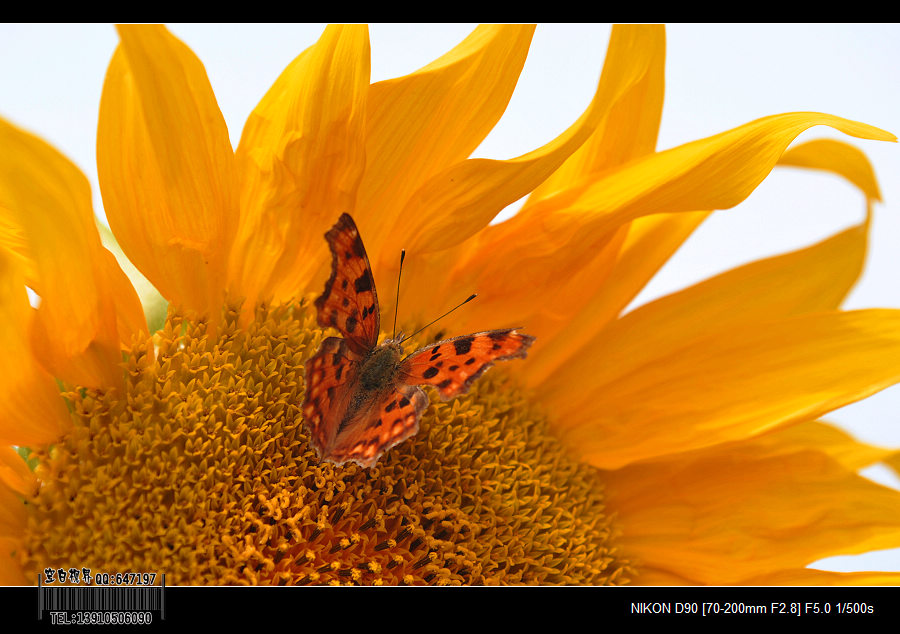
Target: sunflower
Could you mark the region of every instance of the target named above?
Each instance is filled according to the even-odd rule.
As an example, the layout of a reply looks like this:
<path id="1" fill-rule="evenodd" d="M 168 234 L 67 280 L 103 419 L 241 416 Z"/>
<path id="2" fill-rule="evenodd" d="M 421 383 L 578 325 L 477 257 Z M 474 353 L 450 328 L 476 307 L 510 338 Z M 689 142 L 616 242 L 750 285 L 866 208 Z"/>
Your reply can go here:
<path id="1" fill-rule="evenodd" d="M 664 30 L 655 26 L 614 27 L 596 94 L 584 114 L 552 142 L 510 161 L 467 158 L 501 117 L 517 81 L 534 30 L 527 25 L 481 26 L 450 52 L 410 75 L 370 84 L 368 32 L 363 26 L 333 26 L 288 66 L 255 108 L 234 151 L 203 66 L 189 48 L 160 26 L 123 26 L 102 93 L 97 145 L 100 186 L 108 222 L 122 252 L 169 303 L 162 327 L 148 329 L 137 292 L 97 232 L 87 179 L 61 154 L 31 134 L 0 121 L 2 373 L 0 492 L 0 581 L 31 584 L 45 567 L 162 572 L 178 584 L 662 584 L 883 583 L 897 580 L 893 573 L 833 573 L 805 567 L 822 557 L 900 546 L 900 493 L 858 476 L 859 468 L 897 456 L 855 440 L 819 418 L 900 380 L 900 311 L 838 309 L 862 269 L 877 182 L 863 153 L 841 142 L 823 139 L 785 150 L 802 131 L 821 124 L 859 138 L 894 141 L 894 135 L 864 124 L 810 111 L 775 115 L 667 151 L 655 151 L 663 94 Z M 537 339 L 526 361 L 494 369 L 457 400 L 430 404 L 417 436 L 390 450 L 372 469 L 318 462 L 303 425 L 304 363 L 330 333 L 317 326 L 311 300 L 321 291 L 331 264 L 323 234 L 344 211 L 356 217 L 381 289 L 393 288 L 401 247 L 408 254 L 400 300 L 405 327 L 421 326 L 443 299 L 477 287 L 480 300 L 453 317 L 456 333 L 523 324 Z M 635 295 L 711 211 L 739 204 L 777 164 L 833 171 L 860 187 L 868 199 L 867 221 L 812 246 L 742 266 L 626 313 Z M 489 224 L 501 209 L 527 195 L 523 208 L 505 223 Z M 382 312 L 395 310 L 384 290 Z"/>

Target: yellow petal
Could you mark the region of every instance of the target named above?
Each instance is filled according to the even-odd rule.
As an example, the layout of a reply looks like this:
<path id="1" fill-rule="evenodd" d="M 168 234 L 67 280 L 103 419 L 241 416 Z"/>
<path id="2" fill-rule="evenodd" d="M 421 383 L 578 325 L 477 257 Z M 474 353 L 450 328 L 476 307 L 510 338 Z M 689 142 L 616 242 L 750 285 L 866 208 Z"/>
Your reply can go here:
<path id="1" fill-rule="evenodd" d="M 855 471 L 881 461 L 893 453 L 892 449 L 879 447 L 858 441 L 846 432 L 834 426 L 821 421 L 806 421 L 795 424 L 783 426 L 755 437 L 752 442 L 758 456 L 769 455 L 781 455 L 806 449 L 818 451 L 836 460 L 849 471 Z"/>
<path id="2" fill-rule="evenodd" d="M 101 267 L 107 279 L 107 284 L 111 294 L 118 301 L 117 322 L 117 329 L 120 336 L 120 341 L 123 346 L 130 346 L 133 335 L 140 333 L 140 336 L 147 336 L 147 324 L 140 300 L 131 282 L 118 263 L 114 255 L 104 247 L 101 251 Z"/>
<path id="3" fill-rule="evenodd" d="M 621 248 L 614 270 L 598 272 L 593 266 L 573 267 L 574 274 L 565 277 L 557 288 L 569 285 L 576 289 L 572 297 L 540 303 L 566 308 L 566 314 L 559 316 L 559 322 L 567 325 L 564 329 L 541 334 L 542 343 L 529 360 L 527 378 L 528 384 L 539 385 L 559 367 L 591 344 L 590 340 L 633 299 L 641 288 L 707 215 L 701 212 L 676 214 L 658 214 L 637 219 L 631 223 L 628 240 Z M 758 293 L 768 295 L 773 288 L 778 292 L 800 292 L 792 301 L 813 300 L 805 307 L 808 311 L 837 308 L 859 278 L 865 258 L 869 221 L 863 225 L 840 234 L 817 247 L 816 261 L 809 261 L 810 270 L 791 273 L 804 277 L 811 285 L 803 291 L 790 279 L 770 279 Z M 783 154 L 777 164 L 824 170 L 842 176 L 861 189 L 867 199 L 867 219 L 871 219 L 871 202 L 880 199 L 878 184 L 871 164 L 864 153 L 851 145 L 829 139 L 820 139 L 792 147 Z M 732 312 L 730 319 L 758 318 L 757 309 L 770 307 L 751 301 L 755 306 L 741 306 Z M 711 294 L 726 293 L 719 297 L 727 302 L 729 291 L 720 284 L 704 288 Z M 577 288 L 581 288 L 590 299 L 579 312 Z M 590 292 L 592 281 L 599 277 L 601 272 L 604 284 L 595 292 Z M 687 314 L 682 315 L 698 323 L 711 318 L 699 314 L 694 318 Z M 739 279 L 727 278 L 720 280 L 727 286 L 742 283 Z M 559 257 L 565 258 L 564 249 Z M 778 298 L 770 295 L 767 300 Z"/>
<path id="4" fill-rule="evenodd" d="M 410 252 L 428 253 L 448 248 L 465 240 L 486 226 L 493 217 L 508 205 L 530 192 L 561 166 L 591 135 L 612 103 L 616 102 L 633 83 L 628 80 L 600 81 L 594 97 L 587 109 L 575 123 L 553 141 L 531 152 L 511 160 L 470 159 L 456 164 L 433 175 L 413 194 L 402 211 L 403 227 L 395 226 L 398 245 L 402 242 Z M 614 66 L 610 72 L 636 72 L 633 68 Z M 628 43 L 632 46 L 639 44 L 636 40 Z"/>
<path id="5" fill-rule="evenodd" d="M 900 451 L 893 452 L 893 453 L 882 461 L 892 469 L 900 476 Z"/>
<path id="6" fill-rule="evenodd" d="M 0 479 L 0 540 L 6 538 L 19 539 L 23 532 L 26 520 L 25 505 L 20 494 L 15 491 Z M 2 558 L 2 550 L 0 550 L 0 568 L 4 568 Z M 12 449 L 3 447 L 4 451 L 13 451 Z"/>
<path id="7" fill-rule="evenodd" d="M 556 332 L 541 334 L 541 343 L 530 357 L 526 376 L 530 384 L 539 384 L 561 365 L 590 345 L 590 339 L 629 304 L 652 276 L 706 217 L 709 212 L 689 212 L 677 214 L 657 214 L 637 219 L 630 224 L 628 239 L 621 249 L 614 269 L 604 276 L 603 284 L 581 311 L 569 310 L 559 320 L 567 326 Z M 811 141 L 789 148 L 778 161 L 778 165 L 805 167 L 833 172 L 847 179 L 861 189 L 869 201 L 867 212 L 871 217 L 871 201 L 880 200 L 879 188 L 871 165 L 863 152 L 843 142 L 827 139 Z M 858 277 L 865 257 L 866 242 L 864 233 L 857 229 L 844 233 L 850 240 L 839 241 L 831 246 L 849 249 L 841 254 L 822 253 L 823 267 L 811 274 L 821 282 L 822 304 L 828 308 L 837 307 Z M 589 289 L 591 280 L 597 279 L 597 271 L 590 267 L 576 267 L 563 283 Z M 578 301 L 541 302 L 576 310 Z M 833 283 L 818 276 L 822 273 L 834 274 Z M 559 255 L 565 257 L 564 248 Z"/>
<path id="8" fill-rule="evenodd" d="M 19 455 L 10 447 L 0 447 L 0 585 L 24 585 L 25 581 L 20 567 L 14 554 L 17 549 L 21 548 L 21 538 L 25 529 L 26 519 L 25 505 L 21 496 L 31 495 L 35 492 L 36 480 Z"/>
<path id="9" fill-rule="evenodd" d="M 765 574 L 741 581 L 736 585 L 749 586 L 870 586 L 895 585 L 900 584 L 900 572 L 865 571 L 861 572 L 835 572 L 808 568 L 800 569 L 784 570 Z"/>
<path id="10" fill-rule="evenodd" d="M 587 141 L 537 188 L 516 218 L 495 227 L 487 227 L 463 245 L 453 248 L 453 257 L 445 257 L 436 252 L 424 254 L 428 264 L 415 261 L 422 256 L 409 247 L 410 264 L 404 286 L 404 307 L 431 304 L 435 295 L 459 293 L 461 289 L 478 288 L 482 298 L 461 318 L 476 325 L 483 316 L 493 314 L 498 323 L 526 323 L 538 333 L 542 328 L 541 320 L 551 329 L 556 315 L 539 314 L 541 308 L 551 304 L 560 308 L 583 304 L 607 283 L 608 266 L 614 263 L 621 242 L 606 246 L 602 253 L 592 254 L 594 263 L 588 265 L 584 254 L 560 251 L 540 260 L 539 253 L 553 248 L 553 244 L 542 245 L 543 250 L 517 254 L 516 265 L 506 267 L 502 277 L 479 276 L 480 263 L 469 261 L 468 254 L 488 256 L 496 246 L 516 239 L 516 227 L 527 214 L 530 203 L 564 188 L 585 187 L 585 179 L 628 160 L 653 151 L 659 124 L 663 87 L 664 29 L 660 26 L 614 26 L 598 91 L 596 118 L 598 125 Z M 553 278 L 552 291 L 564 295 L 555 300 L 534 301 L 532 267 L 540 279 Z M 437 280 L 416 273 L 429 267 L 457 271 L 444 281 L 443 288 L 436 288 Z M 381 267 L 388 271 L 383 283 L 396 279 L 396 250 L 388 249 Z M 404 237 L 394 247 L 410 246 L 406 234 L 409 222 L 405 215 L 397 226 L 390 227 L 392 234 Z M 570 276 L 572 271 L 589 269 L 591 285 L 587 288 Z M 529 226 L 528 231 L 540 231 L 539 227 Z"/>
<path id="11" fill-rule="evenodd" d="M 833 172 L 845 178 L 855 185 L 871 200 L 881 200 L 880 190 L 871 164 L 864 153 L 857 148 L 846 143 L 831 139 L 817 139 L 793 147 L 787 150 L 778 161 L 780 165 L 819 169 Z"/>
<path id="12" fill-rule="evenodd" d="M 541 301 L 534 301 L 532 273 L 512 266 L 505 278 L 453 280 L 454 287 L 471 285 L 482 290 L 480 302 L 465 314 L 468 322 L 524 323 L 541 342 L 526 371 L 530 383 L 540 383 L 552 367 L 538 368 L 539 363 L 547 364 L 548 351 L 554 359 L 565 358 L 584 343 L 585 337 L 576 331 L 586 330 L 592 334 L 630 302 L 617 292 L 628 280 L 638 290 L 704 218 L 706 213 L 646 217 L 621 230 L 593 256 L 562 248 L 538 263 L 532 252 L 521 259 L 543 268 L 542 277 L 549 271 L 554 283 L 543 290 Z M 540 219 L 529 219 L 530 209 L 540 200 L 553 196 L 557 205 L 578 196 L 599 174 L 654 151 L 662 108 L 664 80 L 665 31 L 662 25 L 614 25 L 600 82 L 609 86 L 601 90 L 617 96 L 606 104 L 601 120 L 591 137 L 533 192 L 515 218 L 498 226 L 492 235 L 482 231 L 469 250 L 493 251 L 488 242 L 512 240 L 516 224 L 530 223 L 533 231 L 540 232 Z M 456 268 L 478 272 L 478 264 L 459 263 Z M 627 257 L 637 247 L 641 250 L 639 257 Z M 589 319 L 572 318 L 580 313 L 589 315 Z"/>
<path id="13" fill-rule="evenodd" d="M 586 309 L 573 320 L 569 327 L 538 349 L 527 370 L 528 382 L 534 385 L 554 403 L 568 399 L 582 390 L 581 384 L 573 381 L 589 372 L 595 384 L 634 371 L 667 351 L 674 351 L 696 338 L 718 330 L 778 317 L 837 308 L 858 277 L 864 261 L 868 221 L 808 248 L 750 263 L 638 308 L 604 329 L 604 325 L 631 295 L 620 292 L 621 287 L 634 289 L 633 278 L 624 272 L 642 252 L 627 248 L 609 278 L 620 286 L 599 290 L 600 297 L 589 302 Z M 689 219 L 682 225 L 684 232 L 666 235 L 671 241 L 659 243 L 659 248 L 676 247 L 705 215 L 685 214 Z M 651 249 L 647 262 L 637 261 L 635 276 L 645 277 L 661 261 Z M 680 228 L 674 223 L 649 226 L 663 231 Z M 589 355 L 582 354 L 584 350 L 598 351 Z M 608 304 L 604 307 L 603 297 L 609 297 Z M 654 231 L 648 238 L 660 237 Z M 551 305 L 566 306 L 552 300 Z"/>
<path id="14" fill-rule="evenodd" d="M 226 259 L 237 227 L 238 207 L 233 154 L 226 127 L 202 64 L 190 50 L 160 25 L 120 27 L 121 42 L 110 63 L 103 89 L 98 130 L 98 169 L 105 210 L 111 227 L 125 253 L 167 299 L 186 309 L 217 315 L 223 299 Z"/>
<path id="15" fill-rule="evenodd" d="M 100 250 L 100 263 L 110 288 L 109 292 L 116 300 L 117 321 L 119 338 L 123 345 L 129 345 L 133 334 L 147 332 L 146 323 L 139 311 L 142 304 L 130 282 L 114 258 L 110 260 L 111 254 L 105 249 Z M 25 284 L 39 296 L 45 293 L 42 287 L 22 228 L 16 225 L 11 210 L 1 210 L 0 215 L 0 244 L 14 260 L 13 265 L 22 272 Z"/>
<path id="16" fill-rule="evenodd" d="M 668 570 L 660 570 L 652 566 L 652 563 L 647 562 L 641 568 L 639 574 L 636 579 L 629 580 L 634 584 L 646 586 L 693 586 L 699 584 L 694 580 L 685 578 Z"/>
<path id="17" fill-rule="evenodd" d="M 236 156 L 242 173 L 240 229 L 230 263 L 231 290 L 246 299 L 251 310 L 256 297 L 286 299 L 322 284 L 315 274 L 326 269 L 330 259 L 322 236 L 342 212 L 354 210 L 357 188 L 366 164 L 365 143 L 366 101 L 369 82 L 369 39 L 365 25 L 329 26 L 316 44 L 302 53 L 288 66 L 248 118 Z"/>
<path id="18" fill-rule="evenodd" d="M 583 340 L 583 331 L 600 330 L 603 322 L 596 326 L 589 317 L 578 319 L 555 340 L 551 339 L 535 353 L 529 368 L 531 384 L 536 385 L 552 403 L 559 403 L 560 415 L 569 410 L 572 425 L 580 420 L 588 427 L 593 403 L 584 403 L 583 390 L 574 378 L 589 372 L 602 383 L 605 375 L 616 373 L 624 375 L 683 346 L 693 338 L 721 329 L 775 317 L 836 308 L 857 279 L 865 256 L 868 223 L 846 231 L 811 248 L 750 264 L 638 309 L 587 343 Z M 853 148 L 836 142 L 823 155 L 805 160 L 805 166 L 831 170 L 847 177 L 861 187 L 870 199 L 878 194 L 874 179 L 853 178 L 853 173 L 872 174 L 868 161 Z M 588 366 L 580 350 L 602 350 L 599 357 L 591 356 Z M 633 333 L 641 333 L 640 344 L 632 347 Z M 584 428 L 577 435 L 588 434 Z"/>
<path id="19" fill-rule="evenodd" d="M 137 300 L 134 293 L 115 296 L 111 280 L 114 273 L 106 259 L 109 254 L 102 248 L 92 212 L 90 188 L 86 178 L 75 165 L 43 141 L 0 120 L 0 144 L 4 149 L 0 158 L 0 210 L 8 214 L 3 224 L 7 230 L 14 227 L 25 243 L 19 255 L 27 254 L 29 261 L 24 273 L 34 277 L 34 288 L 40 292 L 41 304 L 33 320 L 31 339 L 34 353 L 46 369 L 54 375 L 72 383 L 94 387 L 116 386 L 121 382 L 118 323 L 119 313 L 132 314 Z M 131 332 L 123 332 L 121 336 L 130 338 Z"/>
<path id="20" fill-rule="evenodd" d="M 29 346 L 28 328 L 34 312 L 26 295 L 23 276 L 6 252 L 0 251 L 0 319 L 4 325 L 0 330 L 0 383 L 4 396 L 0 401 L 0 445 L 34 446 L 55 441 L 71 427 L 69 416 L 54 379 L 45 371 L 34 357 Z"/>
<path id="21" fill-rule="evenodd" d="M 145 333 L 148 326 L 154 331 L 162 326 L 166 316 L 168 303 L 132 263 L 128 260 L 111 231 L 102 224 L 97 224 L 102 243 L 118 264 L 121 270 L 121 274 L 114 271 L 112 275 L 114 284 L 117 288 L 114 294 L 129 292 L 127 287 L 131 287 L 133 293 L 137 295 L 138 300 L 135 306 L 143 309 L 143 319 L 135 312 L 128 314 L 120 314 L 120 323 L 124 322 L 129 323 L 139 320 Z M 130 347 L 130 340 L 123 340 L 123 343 Z"/>
<path id="22" fill-rule="evenodd" d="M 21 586 L 28 585 L 20 566 L 13 554 L 20 544 L 18 539 L 0 537 L 0 586 Z"/>
<path id="23" fill-rule="evenodd" d="M 610 285 L 605 288 L 603 295 L 610 295 L 619 311 L 624 309 L 649 279 L 706 216 L 709 212 L 689 212 L 680 214 L 658 214 L 640 218 L 631 223 L 628 242 L 624 245 L 619 259 L 631 259 L 630 263 L 621 262 L 614 274 L 610 276 Z M 843 142 L 827 139 L 811 141 L 794 146 L 787 150 L 778 161 L 778 166 L 796 166 L 829 171 L 845 178 L 860 188 L 870 202 L 880 200 L 879 188 L 871 164 L 863 152 Z M 575 319 L 578 325 L 597 321 L 595 311 L 584 311 L 595 318 Z M 673 245 L 667 249 L 658 248 L 661 241 L 669 241 Z M 614 311 L 600 311 L 602 319 Z M 853 245 L 857 249 L 866 247 L 864 242 Z M 867 213 L 871 217 L 871 205 L 867 205 Z M 858 253 L 860 264 L 865 253 Z"/>
<path id="24" fill-rule="evenodd" d="M 32 496 L 37 493 L 38 481 L 35 475 L 15 449 L 3 445 L 0 449 L 0 482 L 11 490 L 24 497 Z"/>
<path id="25" fill-rule="evenodd" d="M 572 265 L 568 272 L 560 273 L 558 285 L 548 291 L 554 297 L 532 304 L 536 314 L 521 319 L 538 337 L 540 344 L 530 356 L 527 368 L 522 368 L 520 373 L 527 385 L 538 387 L 549 380 L 558 369 L 593 346 L 592 338 L 621 313 L 659 269 L 711 213 L 698 211 L 675 214 L 660 214 L 636 219 L 625 227 L 625 240 L 617 250 L 611 266 L 601 268 L 591 265 L 581 267 Z M 555 316 L 555 325 L 534 329 L 532 325 L 544 324 L 548 315 Z M 578 257 L 561 248 L 558 259 Z"/>
<path id="26" fill-rule="evenodd" d="M 506 109 L 524 63 L 534 30 L 534 25 L 483 25 L 478 27 L 459 45 L 433 62 L 409 75 L 375 83 L 369 88 L 366 149 L 367 163 L 366 172 L 360 187 L 356 218 L 364 235 L 371 257 L 381 255 L 385 240 L 392 240 L 386 251 L 392 267 L 396 256 L 396 234 L 409 220 L 402 212 L 404 204 L 423 183 L 439 172 L 467 158 L 488 134 Z"/>
<path id="27" fill-rule="evenodd" d="M 485 280 L 505 279 L 510 262 L 524 261 L 529 270 L 522 277 L 538 288 L 552 288 L 557 282 L 552 274 L 540 274 L 541 267 L 534 264 L 537 260 L 564 250 L 588 257 L 607 244 L 613 231 L 625 223 L 648 214 L 728 208 L 737 204 L 749 194 L 775 165 L 787 145 L 801 132 L 814 125 L 829 125 L 853 136 L 884 140 L 896 140 L 893 135 L 873 127 L 828 115 L 813 113 L 792 113 L 764 118 L 727 132 L 632 161 L 620 169 L 604 173 L 572 201 L 566 191 L 558 194 L 566 204 L 561 206 L 556 197 L 547 198 L 534 205 L 528 213 L 540 222 L 519 222 L 503 242 L 494 241 L 468 264 Z"/>
<path id="28" fill-rule="evenodd" d="M 868 125 L 821 113 L 799 112 L 765 117 L 723 133 L 642 158 L 597 180 L 562 213 L 551 215 L 546 221 L 548 231 L 555 235 L 579 236 L 589 229 L 602 234 L 611 228 L 643 215 L 656 213 L 730 208 L 745 199 L 777 163 L 788 144 L 802 132 L 816 125 L 828 125 L 851 136 L 884 141 L 897 141 L 893 134 Z M 553 205 L 552 199 L 542 203 L 541 208 Z"/>
<path id="29" fill-rule="evenodd" d="M 20 547 L 26 523 L 25 505 L 22 499 L 36 495 L 38 487 L 37 477 L 28 467 L 25 462 L 12 447 L 0 447 L 0 585 L 24 585 L 25 581 L 20 567 L 13 553 Z"/>
<path id="30" fill-rule="evenodd" d="M 587 188 L 574 187 L 534 203 L 528 214 L 486 229 L 462 246 L 457 260 L 441 262 L 443 270 L 450 270 L 444 289 L 477 289 L 483 299 L 480 318 L 494 311 L 497 323 L 535 323 L 542 329 L 526 373 L 535 372 L 531 384 L 539 384 L 572 358 L 584 359 L 594 337 L 614 314 L 632 299 L 641 286 L 705 216 L 705 212 L 689 210 L 730 206 L 746 196 L 776 163 L 779 153 L 801 130 L 818 123 L 829 124 L 851 134 L 891 140 L 895 137 L 878 129 L 834 117 L 812 113 L 797 113 L 766 118 L 713 137 L 633 161 L 621 169 L 608 171 L 593 179 Z M 843 173 L 853 163 L 834 153 L 831 158 L 820 158 L 817 167 Z M 641 235 L 654 239 L 671 230 L 671 234 L 643 260 L 644 252 L 636 250 L 628 257 L 631 248 L 647 246 Z M 621 227 L 649 212 L 654 214 L 633 227 L 634 238 L 619 245 Z M 655 212 L 689 213 L 691 217 L 680 221 Z M 853 267 L 840 273 L 842 279 L 857 276 Z M 622 263 L 609 261 L 611 248 Z M 566 396 L 556 384 L 553 389 L 561 398 Z M 834 286 L 846 292 L 847 286 L 839 283 Z M 633 271 L 622 268 L 637 263 Z"/>
<path id="31" fill-rule="evenodd" d="M 706 451 L 628 467 L 608 473 L 608 508 L 620 518 L 622 550 L 640 566 L 642 562 L 697 584 L 728 584 L 780 570 L 797 569 L 824 557 L 900 546 L 900 492 L 875 484 L 840 466 L 836 461 L 813 450 L 775 456 L 757 456 L 752 445 L 721 451 Z"/>
<path id="32" fill-rule="evenodd" d="M 900 380 L 900 311 L 870 310 L 841 313 L 823 313 L 741 325 L 689 341 L 682 347 L 671 346 L 652 352 L 652 333 L 642 329 L 634 332 L 647 333 L 647 340 L 632 333 L 627 344 L 620 344 L 613 358 L 604 349 L 592 350 L 591 365 L 583 376 L 569 375 L 579 389 L 570 388 L 566 397 L 547 402 L 567 443 L 588 462 L 606 468 L 615 468 L 630 462 L 749 437 L 782 424 L 814 419 L 827 412 L 870 395 Z M 609 364 L 628 357 L 626 347 L 643 360 L 643 365 L 612 368 Z"/>
<path id="33" fill-rule="evenodd" d="M 19 225 L 13 210 L 4 207 L 0 200 L 0 246 L 14 261 L 14 266 L 21 271 L 29 287 L 39 295 L 41 292 L 37 275 L 23 228 Z"/>
<path id="34" fill-rule="evenodd" d="M 609 91 L 617 97 L 609 103 L 601 121 L 588 141 L 567 159 L 561 167 L 534 190 L 519 213 L 526 214 L 534 203 L 562 191 L 585 188 L 591 178 L 605 170 L 617 167 L 631 160 L 652 153 L 655 149 L 662 110 L 664 88 L 665 28 L 661 25 L 613 25 L 601 81 L 617 85 Z"/>

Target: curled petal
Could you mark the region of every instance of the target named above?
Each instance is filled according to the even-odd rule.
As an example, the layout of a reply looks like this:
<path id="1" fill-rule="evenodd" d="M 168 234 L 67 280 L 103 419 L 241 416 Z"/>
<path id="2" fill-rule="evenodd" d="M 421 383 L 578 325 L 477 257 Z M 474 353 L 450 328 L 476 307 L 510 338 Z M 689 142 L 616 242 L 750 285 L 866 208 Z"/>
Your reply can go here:
<path id="1" fill-rule="evenodd" d="M 787 146 L 802 132 L 816 125 L 828 125 L 851 136 L 876 140 L 897 141 L 893 134 L 868 125 L 821 113 L 799 112 L 769 116 L 717 135 L 696 141 L 634 161 L 596 181 L 561 213 L 551 215 L 547 220 L 547 228 L 552 234 L 574 236 L 590 229 L 603 235 L 611 228 L 643 215 L 656 213 L 729 208 L 744 200 L 776 165 Z"/>
<path id="2" fill-rule="evenodd" d="M 533 190 L 561 166 L 590 137 L 606 115 L 629 100 L 632 87 L 643 78 L 652 62 L 654 46 L 647 52 L 637 53 L 640 63 L 606 66 L 593 99 L 581 117 L 557 138 L 542 147 L 517 158 L 506 160 L 470 159 L 451 166 L 428 179 L 410 198 L 403 211 L 405 244 L 411 252 L 428 253 L 448 248 L 462 242 L 483 228 L 505 207 Z M 625 54 L 619 48 L 635 51 L 642 48 L 645 39 L 660 44 L 660 38 L 653 31 L 650 38 L 634 37 L 614 37 L 609 46 L 616 51 L 616 59 Z M 597 163 L 601 160 L 589 152 L 586 160 Z M 655 126 L 650 125 L 651 136 L 655 142 Z"/>
<path id="3" fill-rule="evenodd" d="M 817 139 L 791 147 L 779 158 L 779 165 L 800 167 L 830 171 L 845 178 L 860 189 L 870 201 L 881 201 L 880 189 L 871 164 L 864 153 L 852 145 L 832 139 Z"/>
<path id="4" fill-rule="evenodd" d="M 610 85 L 609 93 L 616 96 L 607 103 L 601 120 L 591 137 L 550 176 L 533 191 L 519 213 L 527 215 L 536 202 L 565 191 L 571 196 L 588 185 L 598 174 L 655 151 L 663 102 L 665 54 L 665 28 L 661 25 L 613 25 L 601 82 Z"/>
<path id="5" fill-rule="evenodd" d="M 481 228 L 491 218 L 488 212 L 476 228 L 482 230 L 464 243 L 445 252 L 434 251 L 444 238 L 436 235 L 429 237 L 428 253 L 420 254 L 411 249 L 407 236 L 412 227 L 406 217 L 391 230 L 397 236 L 396 249 L 407 246 L 412 260 L 404 287 L 405 306 L 426 304 L 432 301 L 439 281 L 419 275 L 416 271 L 428 268 L 455 271 L 444 283 L 443 295 L 464 287 L 482 290 L 481 301 L 461 317 L 466 323 L 477 324 L 492 315 L 502 323 L 525 322 L 543 337 L 553 329 L 556 315 L 533 316 L 541 307 L 550 304 L 573 307 L 582 303 L 610 281 L 608 276 L 625 233 L 586 258 L 584 253 L 561 252 L 552 257 L 542 257 L 556 245 L 544 244 L 539 251 L 521 251 L 506 261 L 502 280 L 481 275 L 480 263 L 471 259 L 492 251 L 496 245 L 516 240 L 518 228 L 536 202 L 565 190 L 573 196 L 601 172 L 653 151 L 655 145 L 662 105 L 665 32 L 661 26 L 651 25 L 624 26 L 615 25 L 612 31 L 603 72 L 591 110 L 593 119 L 584 118 L 567 132 L 583 135 L 592 120 L 596 125 L 583 144 L 566 157 L 552 151 L 553 143 L 531 154 L 533 159 L 483 163 L 501 179 L 513 178 L 509 183 L 496 183 L 498 192 L 516 183 L 517 173 L 528 165 L 547 165 L 561 157 L 565 159 L 530 195 L 524 207 L 515 218 L 499 225 Z M 548 269 L 554 278 L 553 287 L 564 295 L 557 300 L 534 299 L 532 280 L 547 278 Z M 573 270 L 592 270 L 590 287 L 568 284 Z M 383 266 L 396 278 L 395 251 L 387 250 Z M 434 213 L 445 214 L 455 230 L 461 227 L 460 217 L 439 206 Z M 527 231 L 541 233 L 540 220 L 534 218 Z M 428 263 L 412 265 L 418 256 Z M 533 279 L 532 264 L 541 269 Z M 554 143 L 563 143 L 564 135 Z"/>
<path id="6" fill-rule="evenodd" d="M 369 88 L 366 145 L 367 167 L 359 192 L 357 220 L 367 239 L 370 256 L 377 259 L 383 250 L 389 267 L 395 267 L 395 256 L 400 247 L 410 247 L 406 238 L 409 218 L 402 213 L 405 202 L 431 177 L 466 159 L 478 146 L 498 121 L 506 108 L 524 64 L 534 30 L 534 25 L 481 25 L 456 47 L 430 64 L 408 75 L 375 83 Z"/>
<path id="7" fill-rule="evenodd" d="M 468 271 L 475 271 L 486 287 L 485 294 L 503 289 L 521 294 L 532 288 L 555 288 L 559 271 L 551 264 L 561 253 L 586 260 L 608 244 L 619 227 L 639 217 L 653 214 L 729 208 L 742 201 L 762 180 L 776 164 L 785 148 L 798 134 L 814 125 L 829 125 L 850 135 L 881 140 L 896 140 L 893 135 L 870 126 L 819 113 L 793 113 L 763 118 L 727 132 L 632 161 L 621 168 L 604 173 L 571 200 L 568 191 L 545 199 L 531 207 L 527 219 L 511 223 L 508 231 L 488 234 L 465 264 Z M 519 262 L 515 276 L 510 275 L 510 262 Z"/>

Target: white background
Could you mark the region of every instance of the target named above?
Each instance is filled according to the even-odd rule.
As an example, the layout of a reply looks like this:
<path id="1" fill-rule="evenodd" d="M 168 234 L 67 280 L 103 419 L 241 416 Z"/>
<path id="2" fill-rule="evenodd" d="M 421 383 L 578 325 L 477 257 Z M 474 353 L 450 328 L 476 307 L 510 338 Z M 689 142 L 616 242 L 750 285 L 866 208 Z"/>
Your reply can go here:
<path id="1" fill-rule="evenodd" d="M 900 134 L 900 28 L 896 25 L 677 25 L 667 28 L 666 94 L 658 148 L 663 149 L 729 129 L 765 115 L 811 109 L 857 120 Z M 111 25 L 28 25 L 0 24 L 0 116 L 43 137 L 75 162 L 93 183 L 95 210 L 103 217 L 94 159 L 97 118 L 104 73 L 118 39 Z M 834 176 L 780 167 L 739 207 L 714 214 L 651 282 L 635 303 L 642 303 L 748 261 L 808 245 L 863 219 L 864 199 L 854 187 Z M 505 116 L 474 155 L 493 158 L 512 158 L 550 141 L 573 122 L 587 106 L 596 87 L 609 38 L 609 25 L 539 25 L 522 76 Z M 323 25 L 172 25 L 168 28 L 192 48 L 205 65 L 235 147 L 247 115 L 286 65 L 321 34 Z M 900 307 L 900 256 L 900 145 L 852 139 L 823 126 L 801 134 L 800 141 L 826 136 L 850 141 L 865 151 L 874 165 L 885 202 L 876 208 L 867 270 L 844 307 Z M 372 82 L 411 72 L 447 51 L 468 34 L 474 25 L 378 25 L 371 26 Z M 828 417 L 868 442 L 900 448 L 900 386 L 838 411 Z M 866 569 L 900 570 L 900 550 L 827 560 L 823 567 L 841 570 Z M 871 469 L 865 475 L 895 487 L 899 483 L 886 469 Z"/>

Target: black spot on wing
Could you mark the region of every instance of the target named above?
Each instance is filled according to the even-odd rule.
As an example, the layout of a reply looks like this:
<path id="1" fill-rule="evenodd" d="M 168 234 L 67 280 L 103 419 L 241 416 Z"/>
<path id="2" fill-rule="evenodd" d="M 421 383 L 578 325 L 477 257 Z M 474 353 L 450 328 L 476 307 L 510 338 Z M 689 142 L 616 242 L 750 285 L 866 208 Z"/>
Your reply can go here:
<path id="1" fill-rule="evenodd" d="M 370 271 L 367 270 L 355 280 L 354 287 L 357 293 L 371 291 L 373 287 L 373 282 Z"/>
<path id="2" fill-rule="evenodd" d="M 467 354 L 471 349 L 472 344 L 474 339 L 471 337 L 464 337 L 453 340 L 453 344 L 456 352 L 459 355 Z"/>
<path id="3" fill-rule="evenodd" d="M 439 371 L 438 368 L 432 366 L 428 368 L 424 371 L 422 376 L 427 379 L 429 379 L 437 375 Z"/>

